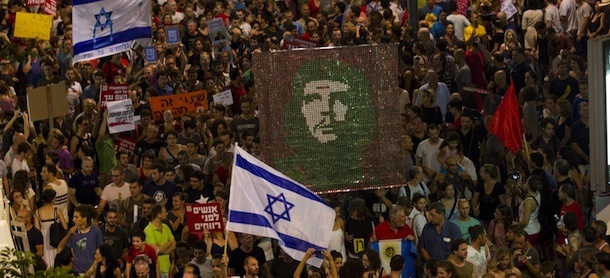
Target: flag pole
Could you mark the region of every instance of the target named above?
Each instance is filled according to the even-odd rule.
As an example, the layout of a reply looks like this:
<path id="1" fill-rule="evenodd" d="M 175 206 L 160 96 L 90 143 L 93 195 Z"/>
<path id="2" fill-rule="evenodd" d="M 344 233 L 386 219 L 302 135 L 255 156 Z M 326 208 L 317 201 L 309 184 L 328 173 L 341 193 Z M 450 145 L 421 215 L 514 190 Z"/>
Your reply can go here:
<path id="1" fill-rule="evenodd" d="M 227 250 L 228 240 L 229 231 L 225 228 L 224 234 L 225 238 L 224 251 L 223 250 L 224 254 L 227 254 Z"/>
<path id="2" fill-rule="evenodd" d="M 530 156 L 530 152 L 526 138 L 525 133 L 522 133 L 522 137 L 524 146 L 526 153 L 526 160 L 528 160 L 529 162 Z"/>

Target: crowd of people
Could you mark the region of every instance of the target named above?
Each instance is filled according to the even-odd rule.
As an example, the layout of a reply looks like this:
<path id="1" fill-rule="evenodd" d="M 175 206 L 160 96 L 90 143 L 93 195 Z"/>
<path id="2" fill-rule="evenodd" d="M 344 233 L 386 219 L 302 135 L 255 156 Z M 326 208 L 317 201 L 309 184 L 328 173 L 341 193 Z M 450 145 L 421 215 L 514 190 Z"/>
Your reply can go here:
<path id="1" fill-rule="evenodd" d="M 144 53 L 138 49 L 90 61 L 72 64 L 72 13 L 70 1 L 59 0 L 50 40 L 29 40 L 13 37 L 16 11 L 42 12 L 42 8 L 19 0 L 10 0 L 0 8 L 0 107 L 3 119 L 0 170 L 3 191 L 9 196 L 11 221 L 24 223 L 30 250 L 38 259 L 37 269 L 62 267 L 84 277 L 400 277 L 406 260 L 414 260 L 418 277 L 610 277 L 610 248 L 606 240 L 606 223 L 594 219 L 589 176 L 589 120 L 586 51 L 586 41 L 608 33 L 607 0 L 534 0 L 426 1 L 416 13 L 409 12 L 403 0 L 334 1 L 152 0 L 152 43 L 157 49 L 158 62 L 145 62 Z M 206 231 L 200 239 L 190 233 L 185 216 L 185 203 L 219 202 L 226 216 L 231 184 L 232 153 L 237 145 L 260 158 L 258 99 L 266 94 L 257 90 L 251 68 L 254 53 L 282 50 L 287 41 L 298 38 L 322 46 L 397 44 L 401 69 L 395 75 L 403 94 L 395 95 L 400 111 L 395 124 L 401 131 L 405 182 L 403 187 L 324 195 L 337 213 L 328 250 L 308 249 L 302 262 L 290 257 L 270 238 L 230 232 Z M 515 89 L 520 107 L 525 141 L 520 152 L 512 153 L 487 127 L 509 87 Z M 114 134 L 108 132 L 108 112 L 99 101 L 101 84 L 126 84 L 138 120 L 134 131 Z M 68 112 L 51 120 L 31 121 L 25 94 L 30 89 L 65 81 Z M 151 111 L 149 97 L 207 90 L 209 107 L 175 116 L 171 111 Z M 380 254 L 369 247 L 373 241 L 400 238 L 417 245 L 416 257 L 406 254 L 393 256 L 388 269 L 381 266 Z M 230 33 L 230 52 L 213 47 L 206 21 L 220 17 Z M 168 26 L 178 26 L 182 43 L 169 47 L 165 37 Z M 213 104 L 212 95 L 230 89 L 234 105 Z M 319 269 L 305 262 L 318 251 L 326 260 Z M 67 231 L 64 238 L 55 238 L 59 226 Z M 121 141 L 135 141 L 134 148 L 122 146 Z M 411 25 L 410 15 L 417 14 L 418 26 Z"/>

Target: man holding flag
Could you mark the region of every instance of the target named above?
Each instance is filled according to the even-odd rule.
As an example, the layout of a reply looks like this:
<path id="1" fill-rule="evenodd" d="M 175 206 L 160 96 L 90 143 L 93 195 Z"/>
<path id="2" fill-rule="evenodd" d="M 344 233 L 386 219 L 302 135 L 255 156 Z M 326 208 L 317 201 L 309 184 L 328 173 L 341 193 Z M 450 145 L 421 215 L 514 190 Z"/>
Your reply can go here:
<path id="1" fill-rule="evenodd" d="M 335 217 L 335 211 L 331 208 L 317 195 L 301 185 L 260 161 L 236 145 L 234 163 L 232 169 L 232 183 L 229 202 L 229 210 L 227 226 L 227 230 L 277 239 L 280 246 L 286 253 L 296 260 L 302 260 L 310 247 L 319 250 L 326 249 L 329 244 Z M 318 255 L 309 259 L 310 264 L 319 268 L 324 258 Z M 311 225 L 313 219 L 316 225 Z"/>

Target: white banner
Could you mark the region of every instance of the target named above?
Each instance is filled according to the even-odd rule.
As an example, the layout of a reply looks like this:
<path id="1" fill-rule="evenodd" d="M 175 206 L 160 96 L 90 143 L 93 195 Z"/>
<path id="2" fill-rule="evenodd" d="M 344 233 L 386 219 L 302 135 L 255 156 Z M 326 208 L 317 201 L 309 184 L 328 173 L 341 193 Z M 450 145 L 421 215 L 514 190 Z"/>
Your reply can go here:
<path id="1" fill-rule="evenodd" d="M 227 90 L 213 95 L 213 100 L 215 104 L 231 105 L 234 103 L 233 98 L 231 92 L 231 90 Z"/>
<path id="2" fill-rule="evenodd" d="M 119 133 L 127 131 L 131 131 L 135 129 L 134 120 L 134 116 L 133 105 L 131 99 L 123 99 L 125 100 L 111 101 L 106 103 L 108 110 L 108 121 L 109 133 L 112 134 Z"/>

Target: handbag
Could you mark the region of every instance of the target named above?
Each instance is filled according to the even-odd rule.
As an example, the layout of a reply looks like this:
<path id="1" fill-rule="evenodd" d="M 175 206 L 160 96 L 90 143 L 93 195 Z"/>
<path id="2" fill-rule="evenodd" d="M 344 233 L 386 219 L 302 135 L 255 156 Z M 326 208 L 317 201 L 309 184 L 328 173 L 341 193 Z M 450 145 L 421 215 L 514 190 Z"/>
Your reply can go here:
<path id="1" fill-rule="evenodd" d="M 49 232 L 50 230 L 50 245 L 55 248 L 57 248 L 59 244 L 67 234 L 67 231 L 63 226 L 57 217 L 57 208 L 55 208 L 54 211 L 54 222 L 50 227 Z"/>

